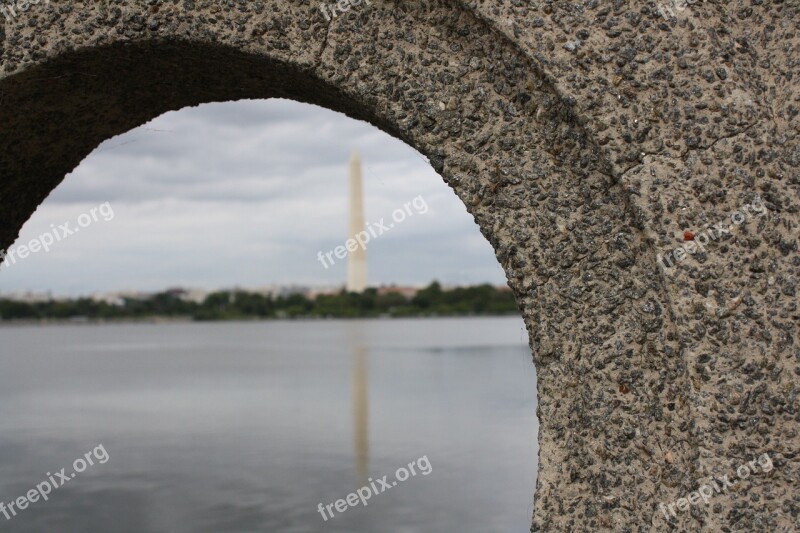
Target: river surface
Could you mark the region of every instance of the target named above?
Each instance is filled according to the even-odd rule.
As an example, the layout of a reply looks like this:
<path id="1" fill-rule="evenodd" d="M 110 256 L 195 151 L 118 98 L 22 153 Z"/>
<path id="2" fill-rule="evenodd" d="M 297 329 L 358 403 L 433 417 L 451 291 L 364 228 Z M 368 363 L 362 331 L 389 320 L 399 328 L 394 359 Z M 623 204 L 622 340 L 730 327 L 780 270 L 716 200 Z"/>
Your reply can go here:
<path id="1" fill-rule="evenodd" d="M 0 501 L 7 505 L 44 482 L 36 496 L 8 520 L 0 512 L 0 531 L 101 533 L 278 532 L 524 532 L 529 530 L 537 460 L 536 379 L 523 323 L 519 317 L 340 321 L 281 321 L 245 323 L 37 326 L 0 327 Z M 342 500 L 370 482 L 381 492 L 339 513 L 323 518 L 318 508 Z M 416 473 L 397 483 L 399 468 L 414 464 Z M 43 500 L 47 483 L 58 486 Z M 375 482 L 387 475 L 389 490 Z M 69 481 L 59 478 L 62 467 Z"/>

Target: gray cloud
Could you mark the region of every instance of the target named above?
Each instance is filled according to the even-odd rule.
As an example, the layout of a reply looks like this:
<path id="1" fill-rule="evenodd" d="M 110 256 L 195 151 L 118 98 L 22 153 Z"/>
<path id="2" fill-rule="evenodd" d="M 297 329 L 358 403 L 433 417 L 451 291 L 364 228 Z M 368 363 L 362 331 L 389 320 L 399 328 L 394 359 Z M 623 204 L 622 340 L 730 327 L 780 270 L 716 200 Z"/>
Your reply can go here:
<path id="1" fill-rule="evenodd" d="M 431 212 L 411 218 L 369 245 L 371 282 L 426 283 L 435 277 L 449 283 L 504 282 L 504 277 L 489 246 L 461 202 L 418 152 L 370 125 L 315 106 L 279 100 L 204 105 L 168 113 L 128 133 L 106 141 L 65 180 L 25 226 L 16 246 L 104 202 L 111 202 L 116 215 L 113 221 L 97 223 L 53 247 L 50 252 L 36 254 L 0 272 L 0 290 L 53 290 L 58 293 L 121 289 L 155 289 L 177 285 L 205 287 L 266 285 L 272 283 L 341 283 L 345 274 L 344 264 L 325 270 L 316 260 L 316 252 L 331 250 L 346 238 L 347 163 L 353 149 L 360 150 L 365 167 L 366 220 L 375 222 L 418 195 L 424 196 Z"/>

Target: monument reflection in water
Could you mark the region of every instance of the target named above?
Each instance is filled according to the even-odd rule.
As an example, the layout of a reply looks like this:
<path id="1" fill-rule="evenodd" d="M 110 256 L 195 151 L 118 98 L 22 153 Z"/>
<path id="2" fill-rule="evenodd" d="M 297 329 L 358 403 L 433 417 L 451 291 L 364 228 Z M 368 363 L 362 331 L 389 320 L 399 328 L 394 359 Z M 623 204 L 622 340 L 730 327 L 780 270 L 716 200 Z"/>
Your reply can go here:
<path id="1" fill-rule="evenodd" d="M 369 374 L 368 361 L 369 353 L 367 348 L 364 344 L 363 327 L 363 322 L 352 322 L 348 329 L 350 345 L 353 353 L 352 370 L 352 392 L 355 464 L 357 478 L 362 485 L 367 485 L 369 462 Z"/>

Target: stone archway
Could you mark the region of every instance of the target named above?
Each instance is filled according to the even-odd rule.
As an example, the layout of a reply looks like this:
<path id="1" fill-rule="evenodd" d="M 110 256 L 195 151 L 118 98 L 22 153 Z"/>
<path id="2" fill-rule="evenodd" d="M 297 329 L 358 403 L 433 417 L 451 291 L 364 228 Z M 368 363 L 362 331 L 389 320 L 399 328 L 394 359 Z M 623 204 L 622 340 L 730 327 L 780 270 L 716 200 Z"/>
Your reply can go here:
<path id="1" fill-rule="evenodd" d="M 798 12 L 789 2 L 693 2 L 691 6 L 627 1 L 581 3 L 453 0 L 421 1 L 413 4 L 383 0 L 364 1 L 328 21 L 315 2 L 178 0 L 90 2 L 50 0 L 9 16 L 0 38 L 0 177 L 0 247 L 11 245 L 23 223 L 56 185 L 99 143 L 167 111 L 211 101 L 282 97 L 318 104 L 370 122 L 423 152 L 467 207 L 496 251 L 525 318 L 539 378 L 540 456 L 532 530 L 740 530 L 788 528 L 797 521 L 796 484 L 798 365 L 796 282 L 800 272 L 797 242 L 799 188 L 795 168 L 800 162 L 797 82 Z M 765 452 L 775 461 L 773 469 L 672 517 L 659 506 L 689 495 L 710 475 L 725 475 Z M 737 227 L 689 258 L 670 265 L 656 259 L 758 198 L 770 214 Z"/>

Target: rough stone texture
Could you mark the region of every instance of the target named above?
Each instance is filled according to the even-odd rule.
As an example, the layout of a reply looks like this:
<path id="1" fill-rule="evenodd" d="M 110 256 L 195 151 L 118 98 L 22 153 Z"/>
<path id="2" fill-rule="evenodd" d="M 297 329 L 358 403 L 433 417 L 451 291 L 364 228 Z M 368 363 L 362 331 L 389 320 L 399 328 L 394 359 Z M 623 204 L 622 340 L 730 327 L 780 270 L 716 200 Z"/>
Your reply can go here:
<path id="1" fill-rule="evenodd" d="M 57 184 L 100 143 L 167 111 L 211 101 L 282 97 L 318 104 L 370 122 L 423 152 L 472 213 L 504 268 L 525 317 L 539 380 L 540 458 L 532 531 L 800 531 L 798 404 L 800 363 L 798 295 L 800 199 L 800 94 L 800 15 L 797 0 L 694 0 L 671 15 L 652 2 L 590 0 L 582 2 L 504 0 L 396 2 L 373 0 L 328 23 L 312 1 L 109 0 L 88 2 L 52 0 L 6 22 L 0 38 L 0 247 L 10 246 L 24 222 Z M 736 468 L 766 453 L 775 467 L 736 482 L 733 488 L 668 520 L 658 506 L 688 495 L 711 476 L 736 478 Z M 709 226 L 724 221 L 729 230 L 683 261 L 657 260 Z M 744 224 L 731 224 L 731 215 L 761 199 L 767 213 L 749 213 Z"/>

